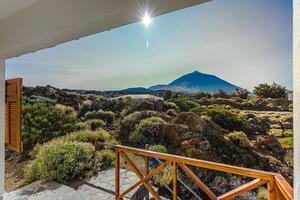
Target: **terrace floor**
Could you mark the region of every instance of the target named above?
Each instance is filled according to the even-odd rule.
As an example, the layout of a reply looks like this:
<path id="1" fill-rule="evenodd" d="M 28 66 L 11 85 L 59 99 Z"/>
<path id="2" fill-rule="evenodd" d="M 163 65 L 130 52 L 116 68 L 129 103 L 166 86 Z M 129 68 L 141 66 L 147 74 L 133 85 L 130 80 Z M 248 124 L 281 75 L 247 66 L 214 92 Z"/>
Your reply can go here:
<path id="1" fill-rule="evenodd" d="M 82 182 L 71 186 L 68 186 L 54 182 L 44 184 L 38 181 L 24 187 L 20 189 L 4 194 L 4 200 L 54 200 L 100 200 L 111 200 L 115 199 L 114 193 L 115 187 L 115 173 L 114 168 L 106 171 L 100 172 L 97 176 L 86 182 Z M 121 191 L 131 186 L 131 185 L 139 180 L 132 171 L 121 170 Z M 127 195 L 126 199 L 130 199 L 133 193 Z"/>

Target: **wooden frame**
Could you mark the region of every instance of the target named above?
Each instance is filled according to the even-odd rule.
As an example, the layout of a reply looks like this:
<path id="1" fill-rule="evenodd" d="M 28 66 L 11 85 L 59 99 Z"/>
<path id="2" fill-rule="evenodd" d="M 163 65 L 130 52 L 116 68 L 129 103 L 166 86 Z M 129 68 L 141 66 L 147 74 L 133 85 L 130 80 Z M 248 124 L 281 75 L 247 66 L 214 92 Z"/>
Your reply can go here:
<path id="1" fill-rule="evenodd" d="M 115 199 L 118 200 L 122 199 L 128 193 L 143 183 L 154 199 L 159 200 L 161 199 L 158 194 L 154 191 L 153 187 L 149 184 L 148 180 L 157 174 L 167 166 L 172 164 L 173 174 L 173 200 L 177 200 L 177 176 L 178 166 L 189 177 L 193 180 L 198 187 L 211 199 L 216 200 L 228 200 L 248 192 L 259 187 L 267 184 L 269 197 L 270 200 L 279 200 L 283 199 L 288 200 L 293 200 L 293 188 L 288 183 L 280 174 L 245 168 L 228 165 L 201 160 L 194 159 L 185 157 L 162 153 L 152 152 L 152 151 L 117 145 L 116 148 L 116 192 Z M 219 171 L 247 177 L 255 179 L 237 188 L 219 196 L 217 196 L 193 173 L 187 165 Z M 144 177 L 136 166 L 127 155 L 128 153 L 143 156 L 147 159 L 150 157 L 162 160 L 166 161 L 165 162 L 149 173 L 148 171 Z M 133 172 L 138 176 L 140 180 L 125 191 L 120 194 L 120 157 L 123 157 L 130 167 Z"/>

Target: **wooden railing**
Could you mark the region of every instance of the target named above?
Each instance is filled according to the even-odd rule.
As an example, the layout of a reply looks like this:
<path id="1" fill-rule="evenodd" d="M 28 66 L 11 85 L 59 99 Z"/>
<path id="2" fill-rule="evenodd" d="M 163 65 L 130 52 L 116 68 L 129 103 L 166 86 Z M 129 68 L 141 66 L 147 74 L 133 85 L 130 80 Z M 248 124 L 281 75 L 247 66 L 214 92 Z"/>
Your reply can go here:
<path id="1" fill-rule="evenodd" d="M 218 200 L 227 200 L 244 194 L 252 190 L 262 186 L 267 185 L 268 195 L 269 200 L 293 200 L 293 189 L 285 179 L 280 175 L 281 174 L 233 166 L 217 163 L 201 160 L 184 157 L 162 153 L 159 153 L 147 150 L 140 149 L 117 145 L 115 149 L 116 153 L 116 160 L 115 171 L 116 169 L 115 196 L 116 200 L 123 199 L 124 196 L 138 187 L 143 184 L 148 191 L 152 195 L 154 199 L 158 200 L 162 199 L 160 197 L 148 181 L 168 166 L 172 166 L 173 178 L 173 200 L 177 200 L 177 181 L 178 167 L 211 199 Z M 215 195 L 190 169 L 188 166 L 192 166 L 202 168 L 224 172 L 247 177 L 255 179 L 237 188 L 219 196 Z M 132 172 L 134 172 L 140 180 L 124 191 L 120 192 L 120 162 L 121 156 L 129 166 Z M 147 171 L 146 175 L 143 174 L 129 157 L 128 154 L 132 154 L 145 157 L 146 158 L 155 158 L 164 161 L 155 169 L 150 172 Z"/>

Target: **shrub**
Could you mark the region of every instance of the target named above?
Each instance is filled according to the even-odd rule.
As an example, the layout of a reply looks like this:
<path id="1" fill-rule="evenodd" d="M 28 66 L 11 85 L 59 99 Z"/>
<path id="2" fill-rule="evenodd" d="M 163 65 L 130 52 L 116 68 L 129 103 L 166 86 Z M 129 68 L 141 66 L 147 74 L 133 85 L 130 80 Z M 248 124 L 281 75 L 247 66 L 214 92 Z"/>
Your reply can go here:
<path id="1" fill-rule="evenodd" d="M 236 96 L 242 99 L 247 99 L 249 94 L 249 91 L 246 89 L 236 89 L 236 90 L 232 95 L 232 96 Z"/>
<path id="2" fill-rule="evenodd" d="M 238 114 L 237 114 L 230 110 L 226 109 L 218 108 L 213 108 L 215 109 L 210 109 L 208 110 L 208 114 L 213 122 L 217 123 L 218 124 L 225 129 L 232 131 L 235 130 L 240 130 L 244 125 L 246 121 L 243 117 Z"/>
<path id="3" fill-rule="evenodd" d="M 75 109 L 69 106 L 67 106 L 60 104 L 56 104 L 55 107 L 55 109 L 59 110 L 65 114 L 71 115 L 72 116 L 77 117 L 77 114 L 75 110 L 73 110 Z"/>
<path id="4" fill-rule="evenodd" d="M 232 132 L 227 135 L 228 138 L 235 143 L 241 147 L 246 148 L 250 147 L 250 141 L 245 133 L 244 133 L 240 131 L 234 131 L 236 132 Z"/>
<path id="5" fill-rule="evenodd" d="M 167 153 L 167 150 L 165 146 L 161 145 L 152 145 L 154 146 L 150 146 L 149 150 L 152 151 L 163 153 Z"/>
<path id="6" fill-rule="evenodd" d="M 150 117 L 152 118 L 147 118 L 140 121 L 140 123 L 135 126 L 134 131 L 130 133 L 129 140 L 131 143 L 139 145 L 146 144 L 153 144 L 157 142 L 158 142 L 159 138 L 157 136 L 159 129 L 161 125 L 166 123 L 164 120 L 158 117 Z"/>
<path id="7" fill-rule="evenodd" d="M 293 147 L 293 137 L 288 137 L 284 138 L 279 138 L 279 141 L 284 148 L 287 149 L 292 149 Z"/>
<path id="8" fill-rule="evenodd" d="M 286 151 L 286 152 L 283 158 L 286 163 L 289 167 L 293 167 L 294 165 L 294 159 L 293 150 L 290 150 Z"/>
<path id="9" fill-rule="evenodd" d="M 268 193 L 267 189 L 263 188 L 259 188 L 257 194 L 257 196 L 258 200 L 268 200 Z"/>
<path id="10" fill-rule="evenodd" d="M 262 98 L 271 98 L 275 99 L 284 98 L 286 99 L 288 96 L 288 90 L 283 86 L 279 85 L 275 83 L 271 84 L 263 83 L 265 84 L 260 84 L 257 86 L 255 86 L 253 91 L 254 95 L 255 95 Z"/>
<path id="11" fill-rule="evenodd" d="M 29 96 L 31 97 L 25 96 L 23 96 L 22 101 L 24 104 L 27 103 L 44 103 L 49 105 L 53 105 L 57 103 L 58 102 L 54 99 L 52 99 L 45 97 L 33 95 Z"/>
<path id="12" fill-rule="evenodd" d="M 27 182 L 32 182 L 37 180 L 50 181 L 55 181 L 61 183 L 65 183 L 77 179 L 84 179 L 89 178 L 93 175 L 96 174 L 99 168 L 99 162 L 95 150 L 93 146 L 87 143 L 67 142 L 56 140 L 45 144 L 40 148 L 38 153 L 36 157 L 32 162 L 27 172 L 25 177 Z"/>
<path id="13" fill-rule="evenodd" d="M 273 135 L 277 137 L 279 137 L 283 136 L 284 132 L 282 129 L 270 129 L 268 132 L 269 135 Z"/>
<path id="14" fill-rule="evenodd" d="M 86 120 L 93 119 L 100 119 L 106 122 L 107 123 L 112 123 L 115 117 L 115 114 L 111 111 L 107 111 L 99 110 L 97 111 L 93 111 L 87 112 L 84 116 L 84 117 Z"/>
<path id="15" fill-rule="evenodd" d="M 191 109 L 190 111 L 200 116 L 203 116 L 208 115 L 208 108 L 203 106 L 198 106 L 196 107 Z"/>
<path id="16" fill-rule="evenodd" d="M 83 131 L 79 131 L 68 134 L 65 138 L 66 141 L 81 142 L 88 142 L 93 144 L 97 144 L 99 142 L 108 142 L 110 139 L 110 134 L 104 130 L 100 130 L 94 131 L 87 130 Z"/>
<path id="17" fill-rule="evenodd" d="M 39 103 L 33 104 L 24 104 L 22 108 L 22 129 L 23 143 L 25 151 L 30 150 L 38 143 L 43 143 L 57 137 L 65 135 L 70 132 L 74 131 L 76 128 L 76 124 L 77 120 L 73 113 L 70 113 L 57 108 L 52 105 L 48 105 Z"/>
<path id="18" fill-rule="evenodd" d="M 288 129 L 284 131 L 283 134 L 284 137 L 293 137 L 293 129 Z"/>
<path id="19" fill-rule="evenodd" d="M 230 109 L 222 108 L 213 106 L 211 107 L 198 106 L 192 109 L 191 110 L 191 111 L 200 116 L 206 116 L 210 117 L 212 121 L 218 124 L 223 128 L 231 131 L 236 130 L 241 130 L 244 125 L 245 125 L 246 119 L 240 115 L 235 113 L 235 112 Z"/>
<path id="20" fill-rule="evenodd" d="M 198 104 L 193 101 L 186 98 L 180 97 L 176 98 L 172 98 L 168 100 L 168 102 L 172 102 L 176 104 L 181 110 L 182 111 L 188 111 L 193 108 L 198 106 L 200 104 Z"/>
<path id="21" fill-rule="evenodd" d="M 121 122 L 121 125 L 128 128 L 129 130 L 133 129 L 136 124 L 140 122 L 141 119 L 142 121 L 143 116 L 141 112 L 137 111 L 135 112 L 130 114 L 124 117 Z"/>
<path id="22" fill-rule="evenodd" d="M 105 170 L 107 169 L 115 166 L 115 153 L 109 150 L 103 150 L 99 152 L 98 152 L 97 156 L 99 164 L 100 164 L 100 168 L 101 170 Z"/>
<path id="23" fill-rule="evenodd" d="M 85 125 L 89 130 L 93 130 L 94 131 L 100 128 L 101 128 L 107 124 L 102 120 L 100 119 L 90 119 L 92 120 L 88 120 L 83 123 L 87 124 Z"/>

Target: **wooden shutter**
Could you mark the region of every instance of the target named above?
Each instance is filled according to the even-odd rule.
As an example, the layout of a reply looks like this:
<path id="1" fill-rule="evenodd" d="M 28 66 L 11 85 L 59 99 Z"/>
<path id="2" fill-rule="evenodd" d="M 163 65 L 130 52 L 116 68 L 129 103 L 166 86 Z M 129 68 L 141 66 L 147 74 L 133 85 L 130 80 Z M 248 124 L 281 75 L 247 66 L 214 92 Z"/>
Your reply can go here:
<path id="1" fill-rule="evenodd" d="M 5 109 L 5 143 L 7 148 L 11 150 L 18 152 L 16 153 L 21 153 L 22 151 L 22 146 L 21 125 L 21 110 L 22 88 L 22 80 L 23 79 L 19 78 L 18 79 L 14 79 L 6 80 L 6 88 Z"/>

